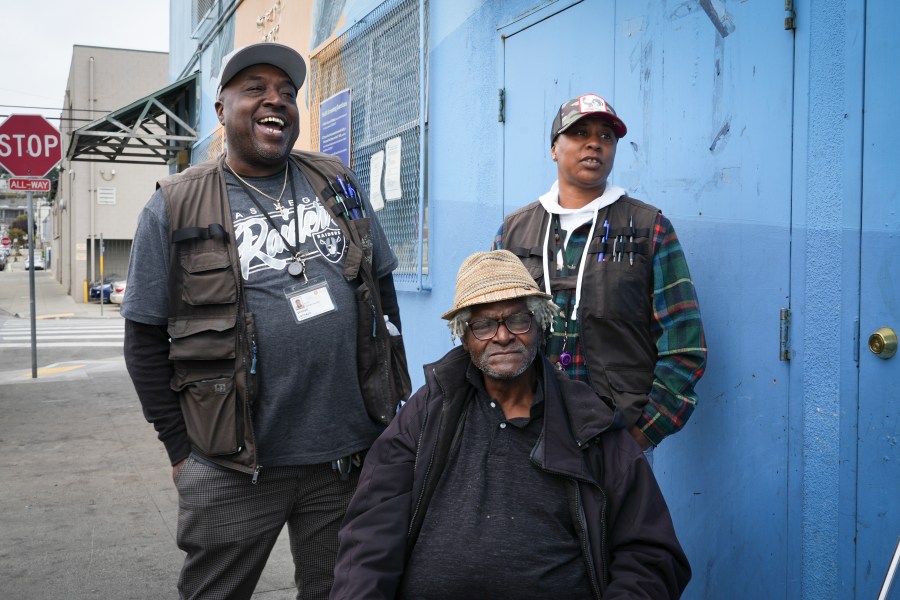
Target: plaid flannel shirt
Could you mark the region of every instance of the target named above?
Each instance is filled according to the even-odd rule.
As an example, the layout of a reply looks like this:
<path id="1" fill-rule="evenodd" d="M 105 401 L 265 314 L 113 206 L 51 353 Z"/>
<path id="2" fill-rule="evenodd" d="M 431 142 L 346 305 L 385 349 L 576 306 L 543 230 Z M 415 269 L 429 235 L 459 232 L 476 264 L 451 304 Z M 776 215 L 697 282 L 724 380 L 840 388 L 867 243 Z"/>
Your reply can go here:
<path id="1" fill-rule="evenodd" d="M 657 356 L 653 381 L 646 406 L 636 425 L 655 447 L 665 438 L 680 430 L 689 419 L 697 403 L 697 396 L 694 389 L 705 370 L 707 351 L 697 298 L 682 248 L 670 221 L 660 213 L 657 218 L 651 243 L 653 286 L 651 329 L 656 342 Z M 567 325 L 565 316 L 574 304 L 575 290 L 562 290 L 553 295 L 553 302 L 561 308 L 547 341 L 546 354 L 550 362 L 562 369 L 574 380 L 588 381 L 585 359 L 579 339 L 579 326 L 576 321 Z M 564 251 L 565 264 L 561 275 L 576 275 L 591 223 L 587 222 L 573 232 Z M 564 350 L 573 357 L 569 367 L 559 366 L 559 357 Z M 502 248 L 502 224 L 494 241 L 493 250 Z"/>

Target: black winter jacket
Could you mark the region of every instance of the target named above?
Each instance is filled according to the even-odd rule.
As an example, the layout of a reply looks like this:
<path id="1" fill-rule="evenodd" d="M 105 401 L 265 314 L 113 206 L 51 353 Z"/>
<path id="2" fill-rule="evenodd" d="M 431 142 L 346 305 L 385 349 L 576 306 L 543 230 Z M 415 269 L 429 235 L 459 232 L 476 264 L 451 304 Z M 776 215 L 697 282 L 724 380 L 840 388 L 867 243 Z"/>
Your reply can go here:
<path id="1" fill-rule="evenodd" d="M 595 597 L 606 599 L 653 599 L 678 598 L 690 579 L 690 567 L 675 534 L 669 511 L 653 474 L 639 447 L 623 427 L 621 415 L 602 401 L 589 386 L 555 371 L 546 360 L 539 356 L 545 402 L 543 432 L 531 454 L 532 461 L 545 470 L 566 480 L 573 520 L 579 533 Z M 466 406 L 475 398 L 475 390 L 465 377 L 471 357 L 459 346 L 437 362 L 425 367 L 426 384 L 413 396 L 370 449 L 340 533 L 332 599 L 394 599 L 400 585 L 409 553 L 414 545 L 430 501 L 445 466 L 453 439 L 464 419 Z"/>

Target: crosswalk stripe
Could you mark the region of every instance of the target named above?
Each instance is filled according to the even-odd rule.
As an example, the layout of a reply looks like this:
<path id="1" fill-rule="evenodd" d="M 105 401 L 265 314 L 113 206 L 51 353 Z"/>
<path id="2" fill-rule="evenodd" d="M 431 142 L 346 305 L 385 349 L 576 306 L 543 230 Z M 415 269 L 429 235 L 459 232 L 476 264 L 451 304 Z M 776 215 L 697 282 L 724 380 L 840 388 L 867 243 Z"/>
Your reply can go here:
<path id="1" fill-rule="evenodd" d="M 35 340 L 38 348 L 61 348 L 122 347 L 124 343 L 124 320 L 110 321 L 85 319 L 42 320 L 35 323 Z M 31 348 L 31 322 L 8 321 L 0 325 L 0 349 L 10 349 Z"/>
<path id="2" fill-rule="evenodd" d="M 40 348 L 61 348 L 72 347 L 77 348 L 100 347 L 123 347 L 123 340 L 111 342 L 93 342 L 89 341 L 79 342 L 38 342 L 37 345 Z M 6 343 L 0 342 L 0 349 L 28 348 L 32 347 L 30 343 Z"/>
<path id="3" fill-rule="evenodd" d="M 124 335 L 124 330 L 114 330 L 108 329 L 88 331 L 52 330 L 44 330 L 39 328 L 34 332 L 38 335 L 55 336 L 64 336 L 85 337 L 97 335 Z M 0 337 L 25 336 L 31 336 L 31 330 L 26 329 L 13 331 L 0 329 Z"/>
<path id="4" fill-rule="evenodd" d="M 44 330 L 78 330 L 83 331 L 87 330 L 102 329 L 119 330 L 124 329 L 124 324 L 119 323 L 90 325 L 89 324 L 81 325 L 68 325 L 56 323 L 48 324 L 36 322 L 36 328 Z M 5 327 L 0 327 L 0 331 L 5 330 L 20 329 L 30 329 L 30 323 L 18 323 L 14 325 L 7 323 Z"/>
<path id="5" fill-rule="evenodd" d="M 83 335 L 50 335 L 43 333 L 39 333 L 35 336 L 37 340 L 58 340 L 97 339 L 123 339 L 124 334 L 105 334 Z M 16 341 L 27 341 L 31 339 L 31 335 L 24 335 L 8 336 L 2 335 L 0 339 L 11 342 Z"/>

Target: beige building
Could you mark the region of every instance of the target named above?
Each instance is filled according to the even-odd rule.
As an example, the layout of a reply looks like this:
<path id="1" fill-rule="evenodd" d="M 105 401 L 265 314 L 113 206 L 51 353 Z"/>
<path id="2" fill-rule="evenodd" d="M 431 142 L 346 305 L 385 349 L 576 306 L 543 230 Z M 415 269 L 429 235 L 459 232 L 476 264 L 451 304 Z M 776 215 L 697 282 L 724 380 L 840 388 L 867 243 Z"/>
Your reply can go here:
<path id="1" fill-rule="evenodd" d="M 83 132 L 113 112 L 165 87 L 168 82 L 168 53 L 75 45 L 73 53 L 60 123 L 63 159 L 60 164 L 59 183 L 53 207 L 51 267 L 55 276 L 77 302 L 85 300 L 86 282 L 100 279 L 101 257 L 101 237 L 104 276 L 112 274 L 125 278 L 131 245 L 140 211 L 154 190 L 155 182 L 170 172 L 164 161 L 136 163 L 128 161 L 127 154 L 105 140 L 102 149 L 97 134 Z M 80 140 L 80 144 L 99 148 L 100 154 L 85 152 L 73 157 L 73 140 Z M 81 131 L 79 137 L 72 134 Z"/>

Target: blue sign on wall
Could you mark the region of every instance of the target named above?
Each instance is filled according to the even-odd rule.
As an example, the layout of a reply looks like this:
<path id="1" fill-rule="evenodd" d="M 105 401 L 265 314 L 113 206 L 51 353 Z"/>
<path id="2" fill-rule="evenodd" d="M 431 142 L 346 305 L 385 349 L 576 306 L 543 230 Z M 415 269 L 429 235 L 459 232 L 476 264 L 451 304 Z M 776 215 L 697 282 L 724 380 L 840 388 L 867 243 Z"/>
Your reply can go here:
<path id="1" fill-rule="evenodd" d="M 321 152 L 339 157 L 346 166 L 350 168 L 351 108 L 351 89 L 345 89 L 320 103 L 319 122 L 320 139 L 319 148 Z"/>

